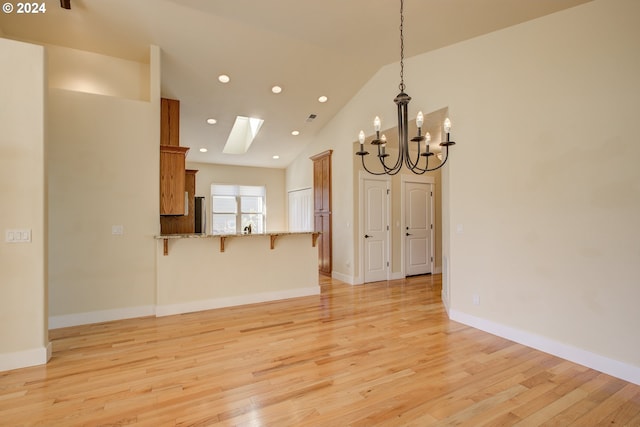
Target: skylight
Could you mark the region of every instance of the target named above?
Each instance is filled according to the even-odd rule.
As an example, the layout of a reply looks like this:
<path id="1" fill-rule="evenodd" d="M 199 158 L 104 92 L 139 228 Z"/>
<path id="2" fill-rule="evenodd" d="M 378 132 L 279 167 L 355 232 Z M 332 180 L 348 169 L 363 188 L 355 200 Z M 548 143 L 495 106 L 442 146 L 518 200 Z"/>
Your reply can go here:
<path id="1" fill-rule="evenodd" d="M 237 116 L 234 124 L 223 150 L 223 153 L 230 154 L 243 154 L 247 152 L 263 123 L 262 119 L 241 116 Z"/>

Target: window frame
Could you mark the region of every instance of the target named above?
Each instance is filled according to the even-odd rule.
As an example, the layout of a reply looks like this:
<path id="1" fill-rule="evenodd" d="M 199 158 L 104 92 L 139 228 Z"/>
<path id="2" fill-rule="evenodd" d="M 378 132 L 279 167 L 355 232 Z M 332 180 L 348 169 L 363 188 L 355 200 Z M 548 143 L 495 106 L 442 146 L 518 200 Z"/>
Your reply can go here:
<path id="1" fill-rule="evenodd" d="M 243 218 L 250 215 L 256 215 L 261 217 L 261 221 L 256 224 L 252 221 L 255 225 L 251 232 L 262 233 L 266 232 L 266 212 L 267 208 L 266 191 L 266 186 L 256 186 L 229 184 L 211 184 L 211 234 L 238 234 L 243 233 Z M 235 198 L 235 212 L 215 212 L 215 201 L 216 197 L 231 197 Z M 222 231 L 215 229 L 216 223 L 215 218 L 222 215 L 235 215 L 235 231 L 232 232 L 226 228 Z M 242 207 L 242 199 L 248 197 L 261 199 L 261 211 L 257 212 L 243 212 Z"/>

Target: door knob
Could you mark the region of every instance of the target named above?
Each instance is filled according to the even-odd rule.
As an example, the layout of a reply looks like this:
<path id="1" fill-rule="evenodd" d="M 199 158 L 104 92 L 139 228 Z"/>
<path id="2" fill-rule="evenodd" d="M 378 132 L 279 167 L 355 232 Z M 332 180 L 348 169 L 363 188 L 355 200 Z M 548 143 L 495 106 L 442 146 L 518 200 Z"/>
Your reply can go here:
<path id="1" fill-rule="evenodd" d="M 366 234 L 365 234 L 364 236 L 365 238 L 374 237 Z"/>
<path id="2" fill-rule="evenodd" d="M 406 232 L 406 236 L 409 236 L 413 234 L 407 233 Z"/>

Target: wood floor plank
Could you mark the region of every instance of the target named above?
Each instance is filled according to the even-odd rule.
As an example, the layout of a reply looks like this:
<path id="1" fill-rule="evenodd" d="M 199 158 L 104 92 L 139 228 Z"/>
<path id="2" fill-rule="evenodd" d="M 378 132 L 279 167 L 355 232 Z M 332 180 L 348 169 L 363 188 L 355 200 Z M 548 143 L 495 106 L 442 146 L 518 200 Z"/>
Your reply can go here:
<path id="1" fill-rule="evenodd" d="M 148 317 L 52 330 L 53 359 L 45 366 L 0 372 L 0 426 L 211 426 L 427 426 L 600 425 L 640 426 L 640 387 L 449 320 L 440 299 L 441 275 L 354 286 L 321 276 L 321 295 L 158 318 Z"/>

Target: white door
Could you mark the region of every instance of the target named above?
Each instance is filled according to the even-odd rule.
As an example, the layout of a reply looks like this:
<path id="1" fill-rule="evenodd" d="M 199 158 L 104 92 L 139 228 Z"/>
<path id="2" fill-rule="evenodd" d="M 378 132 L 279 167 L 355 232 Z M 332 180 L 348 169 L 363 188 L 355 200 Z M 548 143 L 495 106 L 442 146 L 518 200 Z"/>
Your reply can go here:
<path id="1" fill-rule="evenodd" d="M 364 269 L 364 282 L 372 282 L 386 280 L 388 279 L 389 264 L 388 253 L 389 239 L 388 234 L 388 208 L 389 198 L 387 181 L 365 179 L 363 183 L 364 208 L 363 211 L 363 227 L 364 235 L 360 237 L 363 239 Z"/>
<path id="2" fill-rule="evenodd" d="M 296 190 L 288 192 L 288 231 L 292 232 L 313 231 L 314 227 L 314 197 L 312 188 L 305 188 L 307 189 Z"/>
<path id="3" fill-rule="evenodd" d="M 432 191 L 431 184 L 414 182 L 404 182 L 404 198 L 405 202 L 404 211 L 405 216 L 404 220 L 405 228 L 404 236 L 405 248 L 404 252 L 405 258 L 405 275 L 407 276 L 431 273 L 432 257 L 431 249 L 432 221 L 431 215 L 432 197 Z"/>

